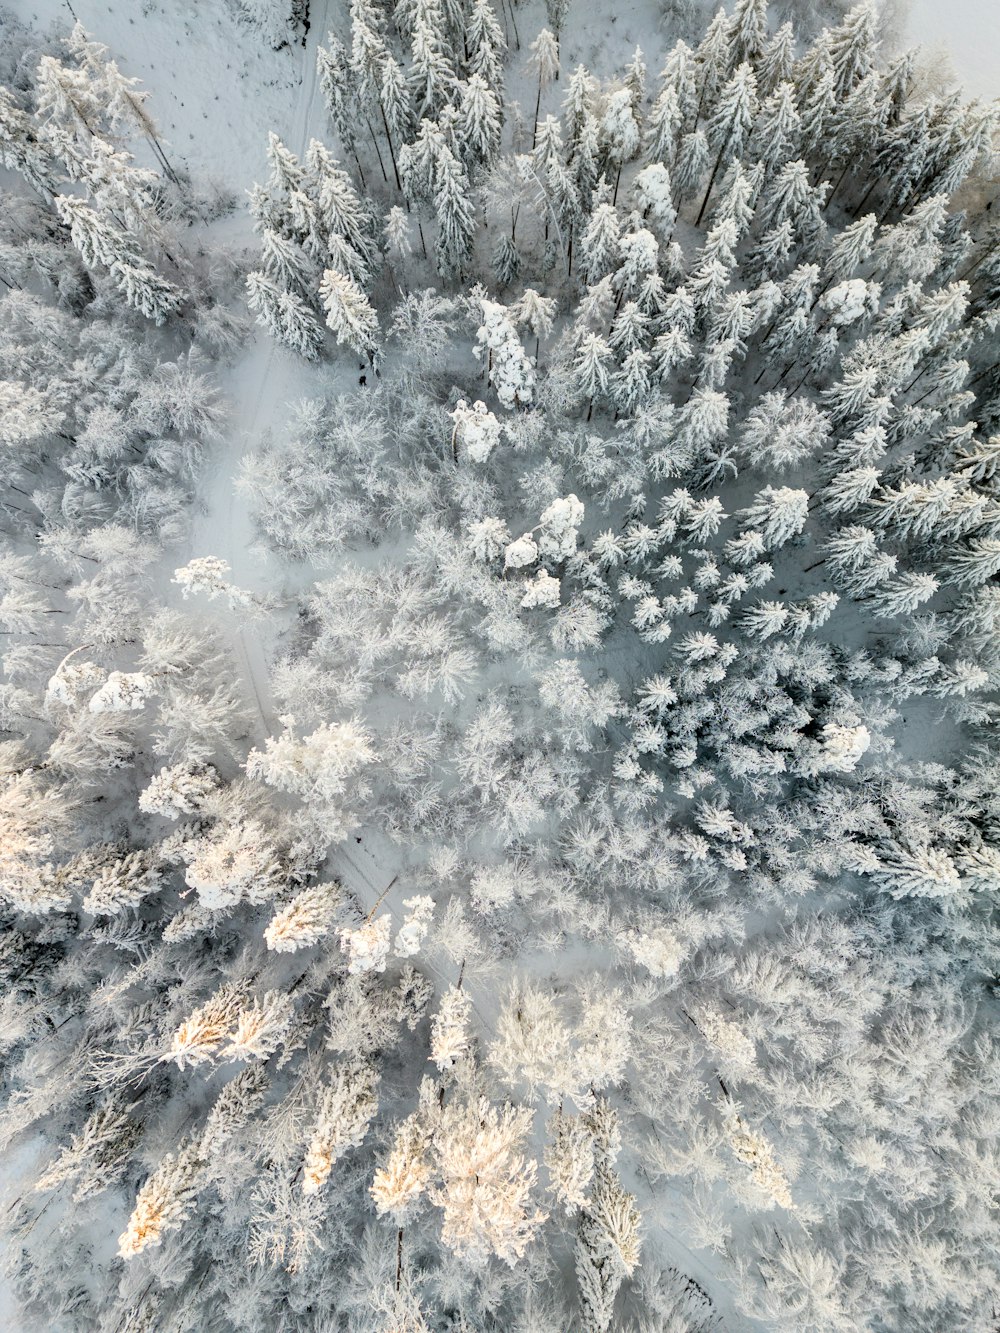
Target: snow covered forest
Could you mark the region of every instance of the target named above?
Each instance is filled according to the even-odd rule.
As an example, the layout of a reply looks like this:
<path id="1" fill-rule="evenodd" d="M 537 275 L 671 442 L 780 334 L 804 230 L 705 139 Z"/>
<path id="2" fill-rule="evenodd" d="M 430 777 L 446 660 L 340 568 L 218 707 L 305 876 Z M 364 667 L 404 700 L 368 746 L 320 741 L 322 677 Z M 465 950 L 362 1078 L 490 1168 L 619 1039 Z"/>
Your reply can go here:
<path id="1" fill-rule="evenodd" d="M 997 1333 L 1000 1323 L 1000 746 L 1000 222 L 1000 102 L 969 101 L 872 1 L 736 0 L 713 14 L 701 0 L 241 0 L 77 6 L 0 2 L 0 1237 L 9 1333 Z M 183 121 L 185 61 L 216 90 L 217 117 Z M 143 45 L 153 76 L 140 81 L 126 56 Z"/>

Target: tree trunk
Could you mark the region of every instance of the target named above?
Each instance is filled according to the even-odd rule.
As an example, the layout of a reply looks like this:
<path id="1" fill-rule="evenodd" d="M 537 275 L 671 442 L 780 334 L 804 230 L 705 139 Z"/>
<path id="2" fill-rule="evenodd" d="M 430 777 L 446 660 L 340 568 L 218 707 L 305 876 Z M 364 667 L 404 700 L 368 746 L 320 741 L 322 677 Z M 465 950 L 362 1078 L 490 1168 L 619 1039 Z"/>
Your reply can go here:
<path id="1" fill-rule="evenodd" d="M 378 144 L 374 129 L 366 114 L 365 119 L 367 125 L 383 176 L 385 182 L 388 183 L 388 178 L 384 164 L 383 158 Z"/>
<path id="2" fill-rule="evenodd" d="M 402 195 L 403 191 L 391 136 L 384 110 L 384 108 L 381 98 L 379 98 L 379 108 L 384 128 L 394 173 L 397 188 Z"/>
<path id="3" fill-rule="evenodd" d="M 879 181 L 879 176 L 875 173 L 870 184 L 852 214 L 852 218 L 858 218 L 863 208 Z"/>
<path id="4" fill-rule="evenodd" d="M 696 219 L 695 225 L 699 226 L 712 192 L 717 174 L 722 162 L 725 151 L 725 145 L 719 153 L 709 181 L 708 187 L 700 209 Z"/>

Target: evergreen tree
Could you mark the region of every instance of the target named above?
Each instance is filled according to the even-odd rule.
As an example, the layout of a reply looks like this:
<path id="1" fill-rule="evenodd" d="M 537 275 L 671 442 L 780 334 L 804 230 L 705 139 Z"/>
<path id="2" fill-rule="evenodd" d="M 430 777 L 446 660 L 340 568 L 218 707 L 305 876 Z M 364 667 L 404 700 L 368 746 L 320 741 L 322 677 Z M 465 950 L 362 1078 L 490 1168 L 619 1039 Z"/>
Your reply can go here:
<path id="1" fill-rule="evenodd" d="M 870 0 L 864 0 L 848 13 L 841 25 L 830 33 L 826 46 L 826 53 L 834 80 L 834 90 L 838 100 L 844 101 L 859 84 L 873 72 L 876 44 L 876 11 Z"/>
<path id="2" fill-rule="evenodd" d="M 411 33 L 411 61 L 408 85 L 417 117 L 437 116 L 452 97 L 457 87 L 456 75 L 449 62 L 439 34 L 434 32 L 427 21 L 418 18 Z M 477 66 L 471 72 L 482 73 Z"/>
<path id="3" fill-rule="evenodd" d="M 533 70 L 537 78 L 537 86 L 531 148 L 535 151 L 539 113 L 543 91 L 559 74 L 559 49 L 556 37 L 550 30 L 543 28 L 530 47 L 531 56 L 528 63 L 529 69 Z"/>
<path id="4" fill-rule="evenodd" d="M 472 74 L 466 83 L 460 85 L 459 113 L 455 125 L 455 131 L 460 147 L 461 156 L 467 165 L 479 164 L 488 169 L 499 155 L 502 126 L 500 106 L 485 82 L 479 75 Z"/>
<path id="5" fill-rule="evenodd" d="M 756 82 L 753 72 L 748 64 L 741 64 L 724 88 L 708 126 L 708 139 L 710 147 L 716 154 L 716 159 L 696 222 L 699 226 L 712 191 L 716 177 L 723 162 L 740 155 L 747 141 L 757 113 Z"/>
<path id="6" fill-rule="evenodd" d="M 775 172 L 797 154 L 801 133 L 801 126 L 792 83 L 786 82 L 779 85 L 763 103 L 754 128 L 755 155 L 769 174 Z"/>
<path id="7" fill-rule="evenodd" d="M 468 73 L 480 75 L 502 106 L 503 64 L 503 54 L 507 44 L 498 22 L 490 0 L 472 0 L 465 30 L 465 44 L 467 53 Z"/>
<path id="8" fill-rule="evenodd" d="M 377 317 L 361 288 L 351 278 L 329 268 L 323 275 L 319 290 L 329 326 L 336 336 L 338 343 L 345 344 L 367 357 L 374 365 L 379 329 Z"/>
<path id="9" fill-rule="evenodd" d="M 773 34 L 765 47 L 764 51 L 757 64 L 756 71 L 759 93 L 764 98 L 769 97 L 782 83 L 792 82 L 794 63 L 794 30 L 791 23 L 783 23 Z"/>
<path id="10" fill-rule="evenodd" d="M 744 62 L 756 67 L 764 53 L 767 35 L 767 0 L 736 0 L 729 28 L 729 67 L 730 73 Z"/>
<path id="11" fill-rule="evenodd" d="M 438 224 L 436 250 L 439 272 L 444 276 L 460 276 L 463 267 L 471 254 L 475 220 L 469 197 L 469 182 L 462 165 L 445 145 L 437 156 L 434 201 Z"/>

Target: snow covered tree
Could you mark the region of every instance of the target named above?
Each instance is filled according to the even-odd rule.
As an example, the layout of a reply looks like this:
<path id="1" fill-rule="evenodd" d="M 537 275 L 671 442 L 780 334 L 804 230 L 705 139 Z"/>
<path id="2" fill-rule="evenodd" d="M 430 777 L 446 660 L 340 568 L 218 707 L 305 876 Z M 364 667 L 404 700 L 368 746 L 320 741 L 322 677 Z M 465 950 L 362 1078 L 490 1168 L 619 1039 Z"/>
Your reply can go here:
<path id="1" fill-rule="evenodd" d="M 768 486 L 757 493 L 753 504 L 740 511 L 739 517 L 744 528 L 760 532 L 766 549 L 773 549 L 780 546 L 801 532 L 808 518 L 808 493 L 803 490 L 787 487 L 775 488 Z"/>
<path id="2" fill-rule="evenodd" d="M 359 354 L 367 356 L 371 365 L 375 364 L 378 347 L 379 327 L 377 315 L 363 291 L 354 280 L 334 269 L 326 269 L 318 289 L 326 315 L 326 322 L 340 344 L 349 346 Z"/>
<path id="3" fill-rule="evenodd" d="M 613 1167 L 621 1147 L 616 1113 L 604 1099 L 597 1097 L 594 1109 L 587 1117 L 593 1136 L 594 1174 L 589 1198 L 580 1216 L 575 1254 L 575 1263 L 584 1327 L 603 1333 L 611 1327 L 616 1297 L 623 1281 L 635 1270 L 640 1255 L 639 1218 L 635 1197 L 626 1193 Z"/>
<path id="4" fill-rule="evenodd" d="M 709 147 L 717 154 L 704 197 L 696 219 L 696 226 L 700 224 L 713 189 L 718 172 L 723 163 L 741 155 L 754 123 L 758 108 L 755 76 L 749 64 L 743 63 L 737 69 L 723 90 L 707 130 Z"/>

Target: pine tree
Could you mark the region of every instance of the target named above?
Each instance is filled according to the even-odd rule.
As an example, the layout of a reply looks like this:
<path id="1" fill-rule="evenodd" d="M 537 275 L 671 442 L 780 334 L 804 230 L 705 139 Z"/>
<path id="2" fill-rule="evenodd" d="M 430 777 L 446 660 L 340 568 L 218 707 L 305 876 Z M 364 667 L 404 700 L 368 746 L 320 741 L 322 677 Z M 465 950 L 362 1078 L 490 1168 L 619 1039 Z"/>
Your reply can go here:
<path id="1" fill-rule="evenodd" d="M 277 952 L 291 952 L 311 946 L 330 933 L 334 922 L 334 914 L 341 896 L 340 886 L 335 883 L 323 883 L 309 887 L 298 894 L 274 916 L 264 931 L 264 937 L 268 948 Z"/>
<path id="2" fill-rule="evenodd" d="M 365 267 L 371 268 L 377 260 L 377 249 L 372 233 L 370 214 L 355 189 L 347 172 L 340 169 L 338 163 L 318 141 L 311 139 L 306 155 L 308 197 L 312 205 L 310 230 L 328 245 L 332 236 L 342 237 Z"/>
<path id="3" fill-rule="evenodd" d="M 621 1147 L 616 1114 L 603 1098 L 596 1098 L 594 1109 L 587 1118 L 593 1135 L 594 1172 L 589 1201 L 581 1213 L 577 1234 L 575 1261 L 583 1324 L 589 1333 L 606 1333 L 613 1320 L 615 1299 L 624 1279 L 634 1271 L 639 1259 L 639 1217 L 635 1198 L 625 1192 L 613 1166 Z"/>
<path id="4" fill-rule="evenodd" d="M 559 50 L 557 38 L 549 29 L 543 28 L 529 49 L 531 53 L 527 66 L 536 73 L 537 87 L 531 147 L 534 152 L 537 139 L 537 130 L 542 92 L 559 75 Z"/>
<path id="5" fill-rule="evenodd" d="M 420 117 L 437 116 L 450 100 L 457 86 L 457 79 L 447 57 L 439 34 L 435 33 L 426 21 L 418 18 L 411 33 L 411 64 L 408 82 L 416 115 Z M 477 68 L 471 72 L 482 72 Z"/>
<path id="6" fill-rule="evenodd" d="M 747 141 L 757 113 L 756 82 L 751 66 L 742 63 L 722 91 L 718 104 L 708 124 L 708 142 L 717 155 L 706 192 L 696 220 L 696 226 L 700 224 L 719 170 L 724 161 L 740 155 Z"/>
<path id="7" fill-rule="evenodd" d="M 573 375 L 578 395 L 583 400 L 589 400 L 588 421 L 591 416 L 595 403 L 599 403 L 608 389 L 610 380 L 610 369 L 613 363 L 613 356 L 610 348 L 604 339 L 595 334 L 587 334 L 579 343 L 573 367 Z"/>
<path id="8" fill-rule="evenodd" d="M 302 1189 L 305 1194 L 314 1194 L 323 1188 L 335 1164 L 346 1151 L 362 1144 L 378 1108 L 377 1091 L 379 1076 L 369 1064 L 359 1062 L 340 1065 L 321 1093 L 302 1170 Z"/>
<path id="9" fill-rule="evenodd" d="M 611 396 L 617 412 L 622 416 L 632 416 L 651 393 L 651 356 L 641 348 L 635 348 L 626 355 L 620 371 L 614 378 L 611 388 Z"/>
<path id="10" fill-rule="evenodd" d="M 385 1166 L 376 1170 L 370 1191 L 379 1215 L 388 1214 L 397 1226 L 402 1227 L 413 1213 L 424 1195 L 431 1175 L 431 1166 L 425 1155 L 430 1143 L 430 1129 L 421 1115 L 413 1114 L 400 1124 Z"/>
<path id="11" fill-rule="evenodd" d="M 696 121 L 711 114 L 720 91 L 730 74 L 729 17 L 721 6 L 716 12 L 695 52 L 694 60 L 697 69 L 698 101 L 695 117 Z"/>
<path id="12" fill-rule="evenodd" d="M 710 152 L 707 138 L 703 130 L 698 129 L 683 137 L 678 152 L 674 180 L 679 196 L 683 199 L 691 196 L 704 176 L 710 159 Z"/>
<path id="13" fill-rule="evenodd" d="M 743 526 L 760 532 L 767 549 L 773 549 L 780 546 L 801 532 L 808 518 L 808 493 L 803 490 L 786 487 L 774 488 L 767 486 L 756 494 L 753 504 L 740 511 L 740 518 Z"/>
<path id="14" fill-rule="evenodd" d="M 827 54 L 834 79 L 834 91 L 839 101 L 844 101 L 850 94 L 874 69 L 874 53 L 877 45 L 875 37 L 877 17 L 874 5 L 868 0 L 864 0 L 848 13 L 841 25 L 830 33 L 827 45 Z"/>
<path id="15" fill-rule="evenodd" d="M 602 143 L 607 160 L 616 170 L 614 197 L 616 201 L 622 166 L 638 155 L 641 143 L 641 135 L 634 107 L 633 95 L 628 88 L 621 88 L 611 93 L 606 100 L 600 126 Z"/>
<path id="16" fill-rule="evenodd" d="M 536 1167 L 522 1156 L 532 1117 L 531 1110 L 507 1105 L 498 1110 L 484 1098 L 471 1097 L 447 1101 L 434 1129 L 433 1148 L 439 1184 L 431 1186 L 430 1197 L 443 1211 L 442 1241 L 459 1256 L 478 1264 L 492 1253 L 512 1266 L 525 1252 L 527 1245 L 546 1217 L 531 1205 L 530 1193 L 535 1183 Z"/>
<path id="17" fill-rule="evenodd" d="M 792 82 L 794 62 L 794 30 L 791 23 L 783 23 L 771 36 L 756 67 L 756 71 L 759 91 L 762 97 L 769 97 L 783 82 Z"/>
<path id="18" fill-rule="evenodd" d="M 160 1245 L 165 1232 L 181 1228 L 195 1205 L 198 1176 L 204 1164 L 196 1145 L 188 1145 L 177 1154 L 168 1153 L 140 1190 L 126 1230 L 119 1239 L 119 1257 L 131 1259 L 148 1247 Z"/>
<path id="19" fill-rule="evenodd" d="M 49 150 L 36 131 L 30 116 L 21 110 L 5 88 L 0 88 L 0 162 L 4 167 L 19 172 L 46 200 L 56 192 L 53 161 Z"/>
<path id="20" fill-rule="evenodd" d="M 247 276 L 247 303 L 269 334 L 310 360 L 316 360 L 321 353 L 324 337 L 322 328 L 311 307 L 294 293 L 288 291 L 262 273 L 253 270 Z"/>
<path id="21" fill-rule="evenodd" d="M 826 142 L 826 136 L 837 107 L 833 73 L 828 69 L 811 90 L 805 92 L 799 82 L 799 101 L 801 124 L 801 146 L 803 154 L 808 158 L 820 155 Z"/>
<path id="22" fill-rule="evenodd" d="M 184 298 L 184 293 L 160 275 L 146 261 L 123 258 L 111 264 L 111 272 L 127 302 L 156 324 L 163 324 L 171 315 L 178 313 Z"/>
<path id="23" fill-rule="evenodd" d="M 269 279 L 280 287 L 296 289 L 303 294 L 308 293 L 313 279 L 312 267 L 307 257 L 295 242 L 268 227 L 264 227 L 261 232 L 261 256 L 264 272 Z"/>
<path id="24" fill-rule="evenodd" d="M 621 236 L 620 223 L 617 212 L 611 203 L 601 202 L 595 207 L 581 240 L 581 244 L 587 280 L 591 285 L 610 274 L 616 267 Z"/>
<path id="25" fill-rule="evenodd" d="M 319 292 L 326 314 L 326 321 L 340 344 L 349 346 L 374 364 L 378 346 L 379 328 L 377 316 L 361 288 L 348 276 L 328 268 L 324 273 L 320 285 Z"/>
<path id="26" fill-rule="evenodd" d="M 647 162 L 673 165 L 685 118 L 675 89 L 668 85 L 661 92 L 654 103 L 647 118 L 643 146 L 643 154 Z"/>
<path id="27" fill-rule="evenodd" d="M 386 44 L 381 33 L 380 17 L 371 0 L 350 0 L 350 11 L 352 42 L 350 61 L 358 94 L 363 102 L 373 104 L 379 97 L 382 70 L 388 55 Z"/>
<path id="28" fill-rule="evenodd" d="M 500 105 L 481 76 L 473 74 L 461 87 L 461 98 L 455 128 L 461 158 L 468 168 L 479 165 L 489 170 L 499 156 L 502 127 Z"/>
<path id="29" fill-rule="evenodd" d="M 637 174 L 634 184 L 636 203 L 661 245 L 669 243 L 677 216 L 672 196 L 672 187 L 669 172 L 662 162 L 657 162 L 645 167 Z"/>
<path id="30" fill-rule="evenodd" d="M 326 47 L 317 46 L 317 65 L 320 87 L 329 119 L 344 148 L 354 158 L 362 188 L 367 184 L 357 154 L 355 124 L 353 109 L 355 91 L 353 75 L 344 45 L 330 32 Z"/>
<path id="31" fill-rule="evenodd" d="M 763 56 L 767 35 L 767 0 L 736 0 L 729 28 L 729 66 L 730 72 L 745 62 L 755 67 Z"/>
<path id="32" fill-rule="evenodd" d="M 574 150 L 579 140 L 585 121 L 595 118 L 597 106 L 597 82 L 584 66 L 578 65 L 568 80 L 567 91 L 562 103 L 563 118 L 570 150 Z"/>
<path id="33" fill-rule="evenodd" d="M 768 174 L 775 172 L 797 154 L 801 133 L 801 125 L 793 85 L 787 81 L 779 85 L 763 103 L 754 128 L 754 144 L 757 158 L 764 166 Z"/>
<path id="34" fill-rule="evenodd" d="M 498 22 L 490 0 L 472 0 L 465 31 L 465 40 L 469 74 L 479 74 L 502 105 L 503 65 L 503 54 L 507 44 Z"/>

